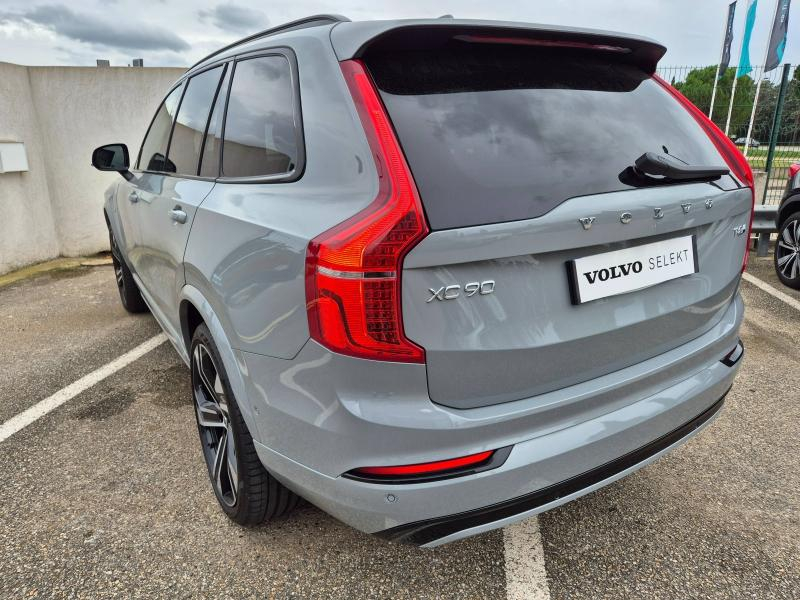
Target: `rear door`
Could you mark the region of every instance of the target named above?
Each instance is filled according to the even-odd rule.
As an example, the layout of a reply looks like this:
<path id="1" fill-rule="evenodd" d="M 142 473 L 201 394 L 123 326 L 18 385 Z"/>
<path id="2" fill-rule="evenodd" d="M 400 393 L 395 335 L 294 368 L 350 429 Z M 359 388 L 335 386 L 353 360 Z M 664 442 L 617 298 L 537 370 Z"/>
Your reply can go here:
<path id="1" fill-rule="evenodd" d="M 624 59 L 622 49 L 473 36 L 463 36 L 431 50 L 395 52 L 387 49 L 364 59 L 377 83 L 410 165 L 433 232 L 405 257 L 403 280 L 403 316 L 406 335 L 425 348 L 431 399 L 454 408 L 470 408 L 525 398 L 610 373 L 672 349 L 701 335 L 721 319 L 736 291 L 741 270 L 752 192 L 728 174 L 713 182 L 665 183 L 635 172 L 631 166 L 644 152 L 655 152 L 689 164 L 726 166 L 716 147 L 685 109 L 650 75 Z"/>
<path id="2" fill-rule="evenodd" d="M 210 112 L 216 104 L 221 115 L 226 91 L 226 65 L 218 65 L 189 78 L 176 111 L 172 131 L 162 159 L 157 149 L 141 156 L 141 160 L 149 169 L 140 177 L 137 193 L 139 197 L 138 215 L 142 239 L 141 249 L 137 272 L 162 315 L 175 330 L 179 332 L 177 295 L 184 284 L 183 256 L 196 209 L 214 187 L 218 171 L 218 155 L 213 151 L 216 124 Z M 208 155 L 201 166 L 201 156 L 207 147 Z"/>

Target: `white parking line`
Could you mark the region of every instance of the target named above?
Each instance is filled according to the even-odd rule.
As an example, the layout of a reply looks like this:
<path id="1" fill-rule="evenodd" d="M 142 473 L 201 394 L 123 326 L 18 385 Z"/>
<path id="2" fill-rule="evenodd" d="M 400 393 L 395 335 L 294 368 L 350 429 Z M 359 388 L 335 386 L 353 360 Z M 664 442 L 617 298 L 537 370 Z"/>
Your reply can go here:
<path id="1" fill-rule="evenodd" d="M 508 600 L 550 600 L 550 592 L 546 574 L 544 552 L 537 517 L 533 517 L 504 528 L 503 532 L 504 540 L 506 583 L 506 596 Z"/>
<path id="2" fill-rule="evenodd" d="M 754 276 L 747 272 L 744 272 L 742 276 L 744 280 L 754 285 L 767 293 L 789 305 L 795 309 L 800 311 L 800 301 L 799 301 L 782 291 L 774 287 L 768 283 Z"/>
<path id="3" fill-rule="evenodd" d="M 151 338 L 138 346 L 60 390 L 5 422 L 0 425 L 0 443 L 11 436 L 65 403 L 87 389 L 93 386 L 149 352 L 167 340 L 166 336 L 162 333 Z"/>

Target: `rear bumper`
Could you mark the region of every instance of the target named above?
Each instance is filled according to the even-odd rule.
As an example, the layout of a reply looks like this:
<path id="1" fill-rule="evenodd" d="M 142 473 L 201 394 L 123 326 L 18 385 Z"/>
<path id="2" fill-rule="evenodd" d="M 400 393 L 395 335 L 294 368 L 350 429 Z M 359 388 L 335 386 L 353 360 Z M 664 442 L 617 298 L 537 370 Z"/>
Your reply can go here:
<path id="1" fill-rule="evenodd" d="M 511 499 L 501 503 L 453 515 L 400 525 L 377 533 L 382 538 L 426 546 L 434 546 L 499 527 L 511 522 L 531 516 L 604 486 L 644 466 L 692 437 L 712 421 L 723 406 L 724 397 L 690 421 L 680 427 L 648 444 L 618 458 L 574 477 L 523 496 Z"/>
<path id="2" fill-rule="evenodd" d="M 742 360 L 727 365 L 721 361 L 736 346 L 743 307 L 738 296 L 721 322 L 704 336 L 662 355 L 620 371 L 558 391 L 507 404 L 460 411 L 434 405 L 427 397 L 423 366 L 394 366 L 357 360 L 345 370 L 319 348 L 308 344 L 296 360 L 273 365 L 250 355 L 242 356 L 247 369 L 248 394 L 257 417 L 256 448 L 264 465 L 283 483 L 333 516 L 362 531 L 419 544 L 433 546 L 509 524 L 595 490 L 647 464 L 698 432 L 719 411 L 720 401 L 731 386 Z M 403 484 L 364 482 L 340 476 L 358 466 L 408 464 L 453 457 L 513 445 L 506 461 L 495 469 L 445 480 Z"/>

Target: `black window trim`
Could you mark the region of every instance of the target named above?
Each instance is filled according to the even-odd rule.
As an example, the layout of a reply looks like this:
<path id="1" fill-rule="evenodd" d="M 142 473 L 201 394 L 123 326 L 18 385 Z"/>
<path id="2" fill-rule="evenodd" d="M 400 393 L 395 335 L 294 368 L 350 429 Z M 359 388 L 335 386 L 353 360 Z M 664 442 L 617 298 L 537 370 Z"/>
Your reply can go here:
<path id="1" fill-rule="evenodd" d="M 224 119 L 222 125 L 222 141 L 219 159 L 219 170 L 220 176 L 215 179 L 221 183 L 287 183 L 299 180 L 304 173 L 306 164 L 305 145 L 297 59 L 293 50 L 285 46 L 279 46 L 270 48 L 262 48 L 234 56 L 225 105 Z M 286 59 L 289 65 L 293 96 L 293 106 L 295 135 L 297 144 L 297 159 L 294 169 L 286 173 L 238 177 L 226 177 L 223 170 L 224 146 L 228 107 L 237 64 L 243 61 L 268 56 L 280 56 Z"/>
<path id="2" fill-rule="evenodd" d="M 222 86 L 226 83 L 226 79 L 229 69 L 229 61 L 221 63 L 222 71 L 214 94 L 206 121 L 201 148 L 197 163 L 195 176 L 201 179 L 216 179 L 220 172 L 218 163 L 217 177 L 205 177 L 200 175 L 205 152 L 210 125 L 219 95 L 223 93 Z M 228 77 L 227 84 L 229 89 L 232 77 Z M 222 139 L 220 136 L 220 149 L 222 145 Z M 227 90 L 225 90 L 226 98 L 227 105 Z M 223 108 L 223 121 L 224 119 L 224 106 Z M 232 65 L 230 69 L 232 74 Z"/>

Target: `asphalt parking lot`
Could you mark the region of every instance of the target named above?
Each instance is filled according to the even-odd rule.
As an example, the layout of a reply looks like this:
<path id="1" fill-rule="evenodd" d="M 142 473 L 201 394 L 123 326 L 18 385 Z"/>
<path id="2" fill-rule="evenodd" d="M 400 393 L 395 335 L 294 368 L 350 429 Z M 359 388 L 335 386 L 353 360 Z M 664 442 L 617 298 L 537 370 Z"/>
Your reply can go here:
<path id="1" fill-rule="evenodd" d="M 405 598 L 800 598 L 800 311 L 746 281 L 741 285 L 747 308 L 742 334 L 747 351 L 742 369 L 720 417 L 700 436 L 638 473 L 537 518 L 541 536 L 524 537 L 526 530 L 498 531 L 430 550 L 397 545 L 353 531 L 307 503 L 283 520 L 248 530 L 230 523 L 216 506 L 199 448 L 189 390 L 188 372 L 166 342 L 0 443 L 0 598 L 60 597 Z M 159 333 L 150 315 L 129 316 L 120 306 L 110 265 L 48 273 L 0 287 L 0 424 Z M 771 260 L 752 257 L 749 273 L 800 301 L 800 294 L 781 286 L 772 272 Z M 535 572 L 528 583 L 523 569 L 541 567 L 535 556 L 543 548 L 546 583 Z"/>

